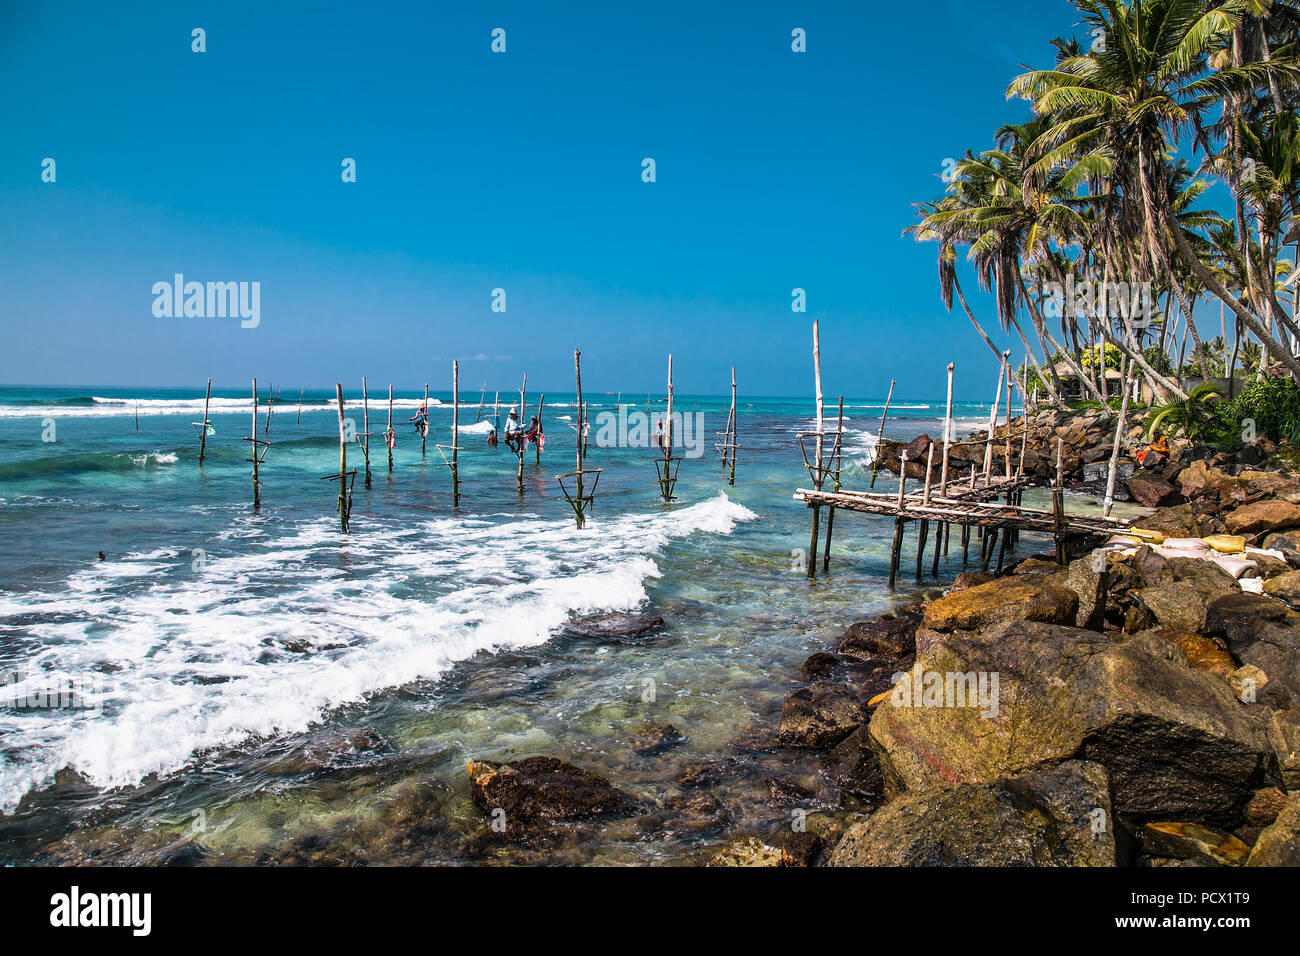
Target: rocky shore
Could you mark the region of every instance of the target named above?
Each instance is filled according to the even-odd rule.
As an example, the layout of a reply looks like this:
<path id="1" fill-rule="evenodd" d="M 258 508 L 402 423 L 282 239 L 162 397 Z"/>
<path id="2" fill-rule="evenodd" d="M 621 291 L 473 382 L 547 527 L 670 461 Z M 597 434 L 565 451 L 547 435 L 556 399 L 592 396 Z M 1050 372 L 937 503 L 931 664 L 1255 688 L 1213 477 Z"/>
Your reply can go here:
<path id="1" fill-rule="evenodd" d="M 817 788 L 773 777 L 769 789 L 773 804 L 790 808 L 790 821 L 761 832 L 723 825 L 728 841 L 698 861 L 721 866 L 831 865 L 1255 866 L 1300 865 L 1300 481 L 1265 440 L 1228 454 L 1172 439 L 1168 461 L 1137 471 L 1128 454 L 1121 475 L 1131 498 L 1153 508 L 1137 536 L 1084 543 L 1064 568 L 1046 555 L 1023 558 L 1003 577 L 966 571 L 943 596 L 847 627 L 834 646 L 810 655 L 801 669 L 806 684 L 783 699 L 779 725 L 682 774 L 682 792 L 658 810 L 713 826 L 734 821 L 713 789 L 754 752 L 816 761 Z M 1025 469 L 1043 480 L 1053 473 L 1056 438 L 1065 442 L 1065 472 L 1076 487 L 1097 479 L 1091 466 L 1108 463 L 1114 426 L 1100 415 L 1069 418 L 1046 412 L 1031 419 Z M 566 763 L 522 761 L 508 767 L 517 776 L 546 772 L 529 793 L 553 809 L 522 808 L 525 818 L 603 812 L 646 813 L 611 783 L 594 795 L 589 774 Z M 476 802 L 488 813 L 502 768 L 471 765 Z M 959 453 L 982 463 L 982 433 Z M 897 467 L 903 444 L 883 448 L 884 465 Z M 679 738 L 676 728 L 649 729 L 649 740 Z M 1140 423 L 1125 436 L 1126 453 L 1141 440 Z M 909 449 L 909 461 L 925 457 L 924 435 Z"/>

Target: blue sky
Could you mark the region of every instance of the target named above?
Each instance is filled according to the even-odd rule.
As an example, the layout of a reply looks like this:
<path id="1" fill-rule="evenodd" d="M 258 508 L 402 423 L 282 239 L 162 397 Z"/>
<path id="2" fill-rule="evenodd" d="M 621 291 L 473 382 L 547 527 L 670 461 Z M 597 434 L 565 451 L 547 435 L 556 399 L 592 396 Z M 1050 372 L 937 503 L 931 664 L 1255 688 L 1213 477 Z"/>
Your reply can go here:
<path id="1" fill-rule="evenodd" d="M 938 195 L 944 159 L 989 146 L 996 127 L 1025 113 L 1002 94 L 1022 63 L 1050 64 L 1049 38 L 1071 32 L 1077 13 L 1065 0 L 868 3 L 438 4 L 412 3 L 0 3 L 0 87 L 7 110 L 0 160 L 0 283 L 7 348 L 0 350 L 0 383 L 21 384 L 241 385 L 252 376 L 319 387 L 339 379 L 449 388 L 450 358 L 461 358 L 464 387 L 512 388 L 527 370 L 531 388 L 572 389 L 572 348 L 584 350 L 584 384 L 595 390 L 661 391 L 670 350 L 682 393 L 723 393 L 735 363 L 743 394 L 806 394 L 811 392 L 810 321 L 820 317 L 827 394 L 882 395 L 892 376 L 902 397 L 941 395 L 947 361 L 958 362 L 958 399 L 986 399 L 997 370 L 965 319 L 939 303 L 933 247 L 902 238 L 915 202 Z M 243 330 L 236 319 L 154 317 L 152 285 L 179 272 L 193 280 L 261 282 L 261 326 Z M 342 158 L 356 158 L 357 183 L 341 182 Z M 206 29 L 207 53 L 191 52 L 192 28 Z M 807 30 L 807 53 L 790 51 L 793 28 Z M 507 53 L 490 52 L 494 27 L 506 29 Z M 806 289 L 808 312 L 790 311 L 793 288 Z M 56 159 L 57 182 L 41 183 L 43 158 Z M 655 159 L 657 182 L 641 182 L 642 158 Z M 506 289 L 506 313 L 491 312 L 493 288 Z M 975 296 L 976 309 L 995 327 L 989 300 Z"/>

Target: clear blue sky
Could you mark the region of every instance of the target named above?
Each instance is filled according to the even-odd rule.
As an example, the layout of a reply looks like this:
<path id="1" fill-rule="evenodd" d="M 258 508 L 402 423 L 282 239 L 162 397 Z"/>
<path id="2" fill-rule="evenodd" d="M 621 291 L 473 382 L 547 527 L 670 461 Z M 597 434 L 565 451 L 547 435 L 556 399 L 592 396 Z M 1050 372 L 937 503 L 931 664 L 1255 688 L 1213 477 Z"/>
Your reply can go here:
<path id="1" fill-rule="evenodd" d="M 1025 114 L 1002 94 L 1021 64 L 1050 65 L 1049 38 L 1072 32 L 1077 13 L 1066 0 L 792 3 L 33 3 L 0 0 L 0 88 L 6 108 L 0 158 L 0 282 L 6 347 L 0 351 L 0 381 L 15 384 L 242 385 L 254 373 L 286 385 L 326 386 L 337 379 L 449 388 L 449 359 L 461 358 L 464 387 L 513 388 L 527 369 L 531 388 L 572 389 L 572 348 L 584 350 L 584 384 L 595 390 L 660 391 L 670 350 L 681 392 L 723 393 L 734 361 L 744 393 L 791 395 L 811 392 L 810 321 L 821 318 L 827 393 L 882 394 L 893 376 L 903 397 L 941 395 L 946 362 L 959 363 L 958 398 L 985 399 L 996 370 L 962 314 L 947 315 L 939 301 L 933 247 L 902 238 L 914 201 L 938 195 L 944 159 L 990 146 L 997 125 Z M 260 281 L 261 327 L 242 330 L 234 319 L 155 319 L 151 286 L 180 272 L 189 279 Z M 340 182 L 342 158 L 357 159 L 357 183 Z M 791 313 L 792 288 L 807 289 L 808 312 Z M 207 53 L 191 53 L 191 28 L 206 29 Z M 492 28 L 507 30 L 507 53 L 490 52 Z M 507 313 L 490 311 L 492 288 L 507 290 Z M 57 183 L 40 182 L 43 158 L 57 160 Z M 790 51 L 793 28 L 806 29 L 808 53 Z M 656 159 L 657 183 L 641 182 L 642 158 Z M 977 310 L 996 328 L 988 299 L 976 297 Z"/>

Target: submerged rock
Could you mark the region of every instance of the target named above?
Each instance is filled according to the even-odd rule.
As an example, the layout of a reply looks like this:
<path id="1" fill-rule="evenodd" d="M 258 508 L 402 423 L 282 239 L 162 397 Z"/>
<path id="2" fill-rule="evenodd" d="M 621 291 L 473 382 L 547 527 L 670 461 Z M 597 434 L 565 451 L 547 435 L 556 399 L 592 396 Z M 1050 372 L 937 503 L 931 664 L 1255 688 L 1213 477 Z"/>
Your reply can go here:
<path id="1" fill-rule="evenodd" d="M 854 623 L 841 636 L 838 647 L 838 653 L 863 658 L 874 657 L 899 658 L 915 652 L 915 636 L 918 624 L 916 618 L 886 616 L 874 621 Z"/>
<path id="2" fill-rule="evenodd" d="M 675 726 L 666 723 L 648 722 L 636 731 L 633 738 L 633 748 L 636 753 L 643 755 L 655 755 L 663 752 L 684 742 L 686 738 Z"/>
<path id="3" fill-rule="evenodd" d="M 783 705 L 779 739 L 782 746 L 813 748 L 832 747 L 857 729 L 866 719 L 859 699 L 842 686 L 826 682 L 817 682 L 788 696 Z"/>
<path id="4" fill-rule="evenodd" d="M 527 822 L 574 819 L 610 813 L 628 812 L 638 808 L 638 801 L 600 776 L 555 758 L 538 756 L 507 763 L 491 761 L 470 761 L 468 767 L 474 804 L 490 816 L 497 809 L 504 810 L 507 821 L 516 820 Z"/>
<path id="5" fill-rule="evenodd" d="M 828 866 L 1115 866 L 1115 845 L 1106 775 L 1100 765 L 1070 760 L 1051 770 L 948 789 L 919 791 L 900 796 L 849 829 L 831 853 Z"/>
<path id="6" fill-rule="evenodd" d="M 664 620 L 660 615 L 648 614 L 610 613 L 574 620 L 566 626 L 569 632 L 585 638 L 621 643 L 647 636 L 665 629 L 666 625 Z"/>

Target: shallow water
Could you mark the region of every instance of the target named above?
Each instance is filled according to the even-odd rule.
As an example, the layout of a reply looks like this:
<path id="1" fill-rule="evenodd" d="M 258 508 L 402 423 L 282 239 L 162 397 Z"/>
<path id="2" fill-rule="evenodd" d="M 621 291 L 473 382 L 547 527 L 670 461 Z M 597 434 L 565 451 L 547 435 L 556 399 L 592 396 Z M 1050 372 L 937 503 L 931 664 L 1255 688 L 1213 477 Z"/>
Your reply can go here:
<path id="1" fill-rule="evenodd" d="M 553 476 L 573 468 L 572 396 L 546 396 L 544 461 L 526 455 L 524 494 L 516 493 L 514 455 L 463 434 L 461 507 L 451 508 L 449 472 L 434 444 L 450 442 L 450 395 L 432 408 L 427 453 L 407 422 L 421 396 L 399 393 L 395 469 L 389 474 L 381 437 L 386 403 L 371 392 L 373 487 L 356 482 L 351 535 L 338 530 L 336 484 L 319 479 L 338 468 L 337 419 L 326 392 L 309 393 L 298 421 L 297 397 L 285 394 L 271 421 L 260 512 L 252 512 L 247 443 L 251 407 L 245 394 L 221 391 L 203 466 L 192 422 L 202 417 L 202 392 L 0 388 L 0 670 L 27 676 L 30 688 L 69 678 L 92 697 L 93 709 L 5 707 L 0 716 L 0 860 L 13 863 L 64 860 L 214 862 L 669 862 L 693 860 L 729 832 L 721 826 L 685 826 L 667 809 L 684 796 L 676 778 L 689 763 L 715 755 L 742 755 L 709 793 L 722 802 L 735 829 L 761 831 L 790 817 L 768 794 L 772 776 L 809 788 L 808 808 L 829 818 L 844 808 L 822 804 L 817 759 L 788 752 L 753 752 L 736 738 L 774 733 L 783 696 L 799 683 L 799 664 L 852 622 L 915 598 L 915 590 L 886 591 L 890 522 L 858 515 L 837 517 L 831 574 L 810 582 L 799 568 L 799 551 L 808 545 L 808 513 L 790 494 L 808 483 L 795 435 L 814 426 L 810 401 L 768 399 L 741 402 L 736 486 L 728 487 L 712 444 L 727 422 L 725 400 L 679 395 L 676 408 L 704 414 L 705 454 L 682 462 L 674 503 L 661 502 L 649 450 L 590 446 L 588 467 L 602 467 L 594 517 L 578 532 Z M 540 846 L 495 838 L 470 800 L 465 761 L 555 755 L 602 774 L 647 801 L 647 814 L 559 831 Z M 565 622 L 582 615 L 645 608 L 665 616 L 669 629 L 637 643 L 599 643 L 564 633 Z M 846 400 L 844 483 L 863 487 L 882 401 Z M 942 402 L 896 401 L 885 435 L 940 434 Z M 672 722 L 687 743 L 656 758 L 633 754 L 631 736 L 647 720 Z M 932 577 L 921 584 L 936 590 L 962 568 L 959 547 Z M 959 432 L 976 428 L 988 406 L 959 405 Z M 593 416 L 615 409 L 616 396 L 587 395 Z M 478 402 L 461 405 L 461 424 L 474 426 Z M 1021 554 L 1046 548 L 1025 535 Z"/>

